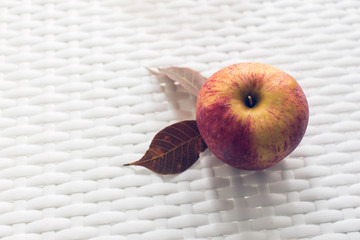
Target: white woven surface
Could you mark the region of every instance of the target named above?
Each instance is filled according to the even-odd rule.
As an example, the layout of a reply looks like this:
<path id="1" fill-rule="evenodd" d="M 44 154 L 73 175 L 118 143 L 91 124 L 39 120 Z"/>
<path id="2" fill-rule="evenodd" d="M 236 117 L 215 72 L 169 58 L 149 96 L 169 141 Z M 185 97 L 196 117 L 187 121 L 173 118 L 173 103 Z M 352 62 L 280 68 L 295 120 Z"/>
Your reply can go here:
<path id="1" fill-rule="evenodd" d="M 309 0 L 301 1 L 275 0 L 271 1 L 203 0 L 142 1 L 138 0 L 30 0 L 0 0 L 0 238 L 5 239 L 61 239 L 125 240 L 140 239 L 152 240 L 187 239 L 260 239 L 360 239 L 360 2 L 355 0 L 342 1 Z M 208 77 L 223 66 L 243 61 L 256 61 L 270 64 L 289 72 L 298 80 L 308 97 L 311 113 L 309 126 L 305 138 L 297 150 L 277 166 L 265 171 L 238 171 L 218 161 L 207 150 L 191 169 L 179 175 L 163 177 L 141 168 L 121 166 L 141 157 L 155 133 L 162 128 L 179 120 L 195 118 L 195 99 L 180 87 L 168 82 L 160 82 L 144 68 L 151 66 L 188 66 Z"/>

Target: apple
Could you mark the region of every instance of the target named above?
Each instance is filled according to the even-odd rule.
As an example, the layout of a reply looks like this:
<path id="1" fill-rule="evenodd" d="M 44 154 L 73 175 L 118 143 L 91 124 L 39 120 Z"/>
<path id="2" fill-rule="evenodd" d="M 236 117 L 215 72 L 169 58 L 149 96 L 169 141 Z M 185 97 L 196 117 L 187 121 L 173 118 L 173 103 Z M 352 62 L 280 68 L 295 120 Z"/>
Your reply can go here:
<path id="1" fill-rule="evenodd" d="M 296 80 L 288 74 L 272 66 L 260 63 L 241 63 L 228 66 L 218 71 L 209 78 L 201 88 L 197 98 L 196 109 L 196 120 L 200 134 L 212 153 L 222 161 L 236 168 L 246 170 L 259 170 L 273 166 L 291 153 L 300 143 L 305 133 L 308 124 L 309 112 L 306 96 Z"/>

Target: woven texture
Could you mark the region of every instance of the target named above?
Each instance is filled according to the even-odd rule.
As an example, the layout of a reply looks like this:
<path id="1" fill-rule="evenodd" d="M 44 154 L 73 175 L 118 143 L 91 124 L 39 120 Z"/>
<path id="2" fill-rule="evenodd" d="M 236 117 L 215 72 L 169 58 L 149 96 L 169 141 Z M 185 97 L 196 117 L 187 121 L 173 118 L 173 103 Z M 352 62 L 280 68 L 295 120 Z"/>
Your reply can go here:
<path id="1" fill-rule="evenodd" d="M 210 239 L 215 240 L 262 239 L 360 239 L 360 2 L 355 0 L 256 1 L 248 0 L 148 0 L 68 0 L 1 0 L 0 5 L 0 238 L 5 239 L 47 240 L 52 239 L 133 240 Z M 208 151 L 204 152 L 197 163 L 184 173 L 172 176 L 160 176 L 140 167 L 122 167 L 126 163 L 137 160 L 142 156 L 157 131 L 179 120 L 195 119 L 195 98 L 176 84 L 160 80 L 150 74 L 146 67 L 183 66 L 193 68 L 207 77 L 222 67 L 235 63 L 249 61 L 263 62 L 284 70 L 297 79 L 308 97 L 310 108 L 310 120 L 306 135 L 298 148 L 278 165 L 263 171 L 240 171 L 223 164 Z"/>

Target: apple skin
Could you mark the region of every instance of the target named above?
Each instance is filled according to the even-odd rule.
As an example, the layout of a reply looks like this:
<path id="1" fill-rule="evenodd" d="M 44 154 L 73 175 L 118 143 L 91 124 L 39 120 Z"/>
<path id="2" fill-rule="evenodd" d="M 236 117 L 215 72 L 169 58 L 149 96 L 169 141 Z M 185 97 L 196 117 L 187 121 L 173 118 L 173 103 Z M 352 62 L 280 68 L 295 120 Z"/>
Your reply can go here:
<path id="1" fill-rule="evenodd" d="M 306 97 L 296 80 L 286 73 L 272 66 L 260 63 L 240 63 L 225 67 L 211 76 L 201 88 L 197 98 L 196 111 L 196 120 L 200 134 L 212 153 L 222 161 L 236 168 L 246 170 L 258 170 L 270 167 L 282 160 L 294 150 L 302 140 L 308 124 L 309 110 Z M 252 102 L 249 101 L 248 96 L 252 97 Z"/>

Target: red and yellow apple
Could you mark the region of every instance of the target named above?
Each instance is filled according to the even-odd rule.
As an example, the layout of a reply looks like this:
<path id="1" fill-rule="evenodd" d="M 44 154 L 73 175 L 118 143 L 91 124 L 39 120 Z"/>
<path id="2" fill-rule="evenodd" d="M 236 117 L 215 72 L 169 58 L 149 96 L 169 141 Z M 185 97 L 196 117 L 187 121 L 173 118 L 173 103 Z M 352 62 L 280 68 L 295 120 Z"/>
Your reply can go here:
<path id="1" fill-rule="evenodd" d="M 251 170 L 256 170 L 268 168 L 279 162 L 292 152 L 301 141 L 307 128 L 309 113 L 307 100 L 303 91 L 295 79 L 288 74 L 272 66 L 259 63 L 240 63 L 225 67 L 211 76 L 202 87 L 198 95 L 196 109 L 196 119 L 199 131 L 203 139 L 213 154 L 222 161 L 238 169 Z"/>

